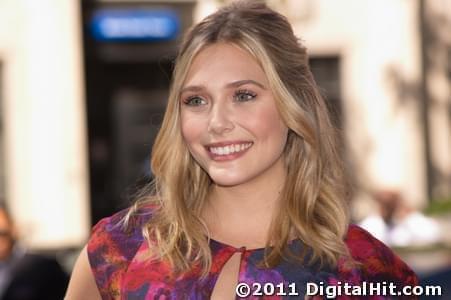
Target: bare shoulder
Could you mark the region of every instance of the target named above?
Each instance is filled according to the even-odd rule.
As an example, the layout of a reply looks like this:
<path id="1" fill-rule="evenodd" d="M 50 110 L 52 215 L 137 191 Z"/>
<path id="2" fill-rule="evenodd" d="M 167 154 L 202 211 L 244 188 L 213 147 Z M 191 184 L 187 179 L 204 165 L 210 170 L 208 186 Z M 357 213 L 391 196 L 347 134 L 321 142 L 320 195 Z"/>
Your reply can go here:
<path id="1" fill-rule="evenodd" d="M 66 293 L 65 300 L 77 300 L 81 299 L 92 300 L 101 300 L 101 297 L 91 270 L 88 258 L 86 245 L 81 252 L 76 262 L 72 273 L 67 292 Z"/>
<path id="2" fill-rule="evenodd" d="M 153 214 L 153 207 L 144 206 L 135 211 L 128 217 L 129 208 L 122 210 L 108 217 L 102 219 L 92 228 L 89 240 L 77 260 L 73 270 L 66 296 L 67 300 L 76 300 L 80 299 L 85 300 L 108 298 L 109 299 L 120 295 L 121 279 L 126 272 L 129 264 L 135 255 L 140 246 L 144 241 L 144 237 L 142 233 L 142 229 L 145 223 L 150 219 Z"/>

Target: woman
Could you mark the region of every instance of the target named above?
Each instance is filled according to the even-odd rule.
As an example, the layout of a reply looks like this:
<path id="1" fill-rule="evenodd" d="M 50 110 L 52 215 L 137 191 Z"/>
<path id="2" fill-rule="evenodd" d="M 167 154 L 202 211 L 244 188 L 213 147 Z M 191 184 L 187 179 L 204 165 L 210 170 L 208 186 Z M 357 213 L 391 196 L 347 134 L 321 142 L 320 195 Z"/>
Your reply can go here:
<path id="1" fill-rule="evenodd" d="M 141 198 L 133 208 L 100 221 L 94 228 L 91 239 L 76 263 L 67 295 L 68 299 L 184 299 L 232 299 L 238 296 L 253 298 L 270 297 L 277 299 L 285 297 L 302 298 L 313 293 L 308 282 L 331 287 L 346 283 L 360 285 L 363 281 L 392 282 L 398 286 L 416 285 L 416 275 L 386 247 L 360 228 L 348 225 L 344 178 L 334 129 L 329 119 L 326 105 L 320 94 L 309 69 L 306 50 L 294 35 L 290 25 L 284 17 L 257 1 L 237 1 L 219 10 L 192 28 L 186 35 L 177 58 L 166 113 L 153 149 L 151 165 L 155 178 L 151 192 Z"/>

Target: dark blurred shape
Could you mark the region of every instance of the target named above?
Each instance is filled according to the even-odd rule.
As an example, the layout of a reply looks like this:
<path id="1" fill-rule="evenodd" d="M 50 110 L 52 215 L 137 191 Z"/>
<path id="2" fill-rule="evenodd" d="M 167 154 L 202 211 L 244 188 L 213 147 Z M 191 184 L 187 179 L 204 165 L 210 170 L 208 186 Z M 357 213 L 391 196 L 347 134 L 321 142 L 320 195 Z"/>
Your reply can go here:
<path id="1" fill-rule="evenodd" d="M 29 253 L 16 242 L 16 232 L 12 221 L 5 207 L 0 204 L 0 299 L 5 300 L 58 300 L 63 299 L 68 282 L 68 276 L 63 270 L 55 258 Z"/>
<path id="2" fill-rule="evenodd" d="M 196 4 L 196 0 L 172 1 L 155 0 L 115 1 L 82 0 L 81 5 L 86 105 L 89 154 L 90 190 L 92 224 L 96 223 L 102 218 L 131 205 L 136 193 L 152 179 L 149 160 L 152 147 L 165 111 L 173 65 L 182 33 L 192 25 Z"/>
<path id="3" fill-rule="evenodd" d="M 441 296 L 426 296 L 421 299 L 451 299 L 451 267 L 448 267 L 432 274 L 430 274 L 421 278 L 421 286 L 429 285 L 440 286 L 442 291 Z"/>
<path id="4" fill-rule="evenodd" d="M 379 191 L 374 194 L 374 199 L 378 202 L 381 216 L 386 224 L 390 226 L 394 224 L 396 214 L 405 214 L 406 209 L 403 205 L 400 193 L 395 191 L 387 190 L 382 190 L 384 191 Z"/>

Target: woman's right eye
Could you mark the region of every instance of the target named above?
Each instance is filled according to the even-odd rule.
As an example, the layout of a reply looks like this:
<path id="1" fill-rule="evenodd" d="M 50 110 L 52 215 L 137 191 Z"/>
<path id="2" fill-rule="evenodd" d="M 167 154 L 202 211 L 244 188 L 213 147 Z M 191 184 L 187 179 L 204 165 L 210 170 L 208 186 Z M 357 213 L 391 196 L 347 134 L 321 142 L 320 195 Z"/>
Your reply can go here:
<path id="1" fill-rule="evenodd" d="M 191 96 L 184 100 L 184 102 L 186 105 L 193 106 L 198 106 L 206 104 L 206 101 L 200 97 L 198 96 Z"/>

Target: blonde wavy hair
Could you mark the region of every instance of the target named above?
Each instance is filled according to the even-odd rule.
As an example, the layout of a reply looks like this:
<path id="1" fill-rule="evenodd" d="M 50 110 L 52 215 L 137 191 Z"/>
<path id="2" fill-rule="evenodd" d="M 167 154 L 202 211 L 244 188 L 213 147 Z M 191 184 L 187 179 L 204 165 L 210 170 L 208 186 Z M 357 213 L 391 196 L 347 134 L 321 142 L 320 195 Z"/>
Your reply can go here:
<path id="1" fill-rule="evenodd" d="M 336 130 L 331 123 L 326 104 L 320 93 L 309 68 L 306 49 L 295 36 L 287 19 L 259 1 L 235 1 L 209 16 L 188 31 L 181 45 L 176 61 L 166 112 L 152 151 L 151 167 L 155 178 L 149 187 L 139 198 L 126 217 L 126 223 L 144 206 L 153 205 L 152 217 L 143 228 L 144 236 L 150 245 L 154 259 L 166 259 L 173 265 L 175 270 L 182 272 L 196 265 L 201 267 L 204 275 L 208 273 L 212 260 L 209 245 L 208 231 L 201 218 L 201 212 L 206 202 L 211 181 L 208 175 L 191 156 L 181 134 L 179 92 L 183 86 L 189 68 L 196 55 L 204 48 L 215 43 L 232 43 L 247 51 L 259 62 L 268 79 L 275 98 L 278 110 L 289 131 L 284 155 L 287 173 L 287 179 L 280 196 L 280 208 L 273 220 L 262 266 L 272 267 L 288 255 L 302 260 L 308 252 L 291 253 L 286 246 L 293 233 L 311 250 L 308 256 L 311 263 L 318 262 L 322 265 L 336 266 L 340 257 L 350 257 L 343 240 L 347 230 L 348 222 L 344 176 Z"/>

